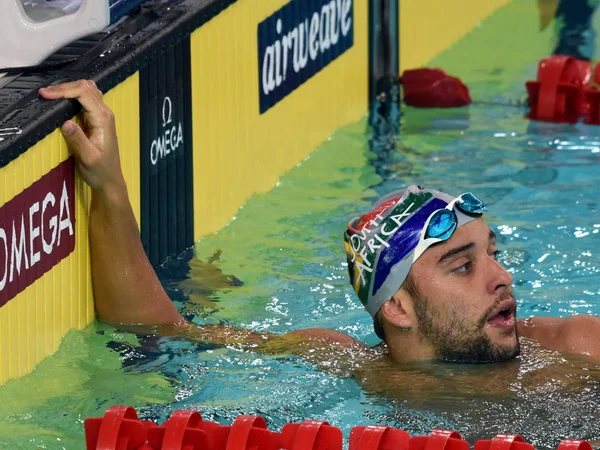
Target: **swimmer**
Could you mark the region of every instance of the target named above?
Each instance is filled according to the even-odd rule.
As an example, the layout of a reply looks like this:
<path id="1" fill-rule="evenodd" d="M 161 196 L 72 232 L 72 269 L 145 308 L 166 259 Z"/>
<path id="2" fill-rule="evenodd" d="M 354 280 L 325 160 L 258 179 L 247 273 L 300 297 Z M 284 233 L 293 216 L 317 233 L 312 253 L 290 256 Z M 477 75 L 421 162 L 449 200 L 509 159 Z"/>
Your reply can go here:
<path id="1" fill-rule="evenodd" d="M 495 234 L 485 222 L 484 213 L 488 210 L 480 199 L 468 192 L 457 197 L 416 186 L 410 186 L 405 189 L 393 192 L 379 200 L 368 213 L 350 221 L 344 238 L 351 284 L 366 309 L 373 317 L 375 332 L 386 344 L 391 358 L 398 362 L 427 359 L 466 363 L 500 362 L 513 359 L 520 354 L 520 336 L 531 338 L 548 348 L 563 352 L 585 354 L 596 359 L 600 358 L 600 318 L 580 315 L 562 319 L 545 317 L 517 320 L 515 298 L 512 286 L 512 275 L 496 260 L 499 253 Z"/>
<path id="2" fill-rule="evenodd" d="M 293 331 L 284 335 L 251 332 L 222 326 L 202 326 L 186 322 L 166 294 L 145 254 L 120 165 L 114 117 L 93 82 L 81 80 L 39 90 L 45 99 L 76 99 L 82 104 L 84 129 L 69 120 L 61 128 L 70 150 L 75 157 L 80 175 L 92 189 L 89 227 L 93 288 L 98 318 L 109 323 L 160 326 L 162 332 L 213 342 L 242 345 L 258 351 L 300 354 L 328 368 L 335 368 L 340 351 L 348 357 L 340 358 L 340 367 L 355 367 L 354 355 L 395 365 L 417 361 L 443 361 L 467 363 L 490 363 L 513 360 L 524 350 L 523 341 L 565 354 L 579 355 L 594 361 L 600 360 L 600 318 L 587 315 L 577 315 L 566 318 L 536 317 L 518 321 L 511 276 L 497 260 L 496 236 L 484 220 L 485 206 L 474 194 L 466 193 L 456 197 L 437 191 L 414 186 L 389 194 L 377 202 L 369 213 L 351 220 L 344 235 L 352 287 L 374 321 L 375 330 L 385 343 L 375 349 L 369 349 L 346 334 L 333 330 L 317 328 Z"/>

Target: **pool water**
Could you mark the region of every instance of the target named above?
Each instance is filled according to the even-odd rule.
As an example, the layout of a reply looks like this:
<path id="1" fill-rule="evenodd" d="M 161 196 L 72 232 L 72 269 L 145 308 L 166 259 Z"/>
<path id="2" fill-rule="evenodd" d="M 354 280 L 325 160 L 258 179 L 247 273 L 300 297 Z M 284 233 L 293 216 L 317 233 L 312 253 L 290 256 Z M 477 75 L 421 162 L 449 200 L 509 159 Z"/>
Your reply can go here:
<path id="1" fill-rule="evenodd" d="M 476 104 L 468 108 L 439 111 L 404 108 L 399 135 L 393 134 L 393 127 L 378 127 L 384 132 L 376 137 L 365 119 L 338 131 L 288 174 L 270 192 L 252 197 L 225 229 L 198 242 L 194 249 L 162 266 L 159 274 L 172 299 L 189 319 L 200 324 L 224 324 L 277 333 L 308 327 L 329 327 L 345 332 L 371 345 L 378 343 L 369 318 L 348 285 L 342 235 L 346 223 L 381 194 L 414 183 L 457 194 L 470 189 L 488 204 L 487 222 L 498 233 L 503 264 L 513 273 L 520 317 L 547 315 L 562 317 L 577 313 L 600 314 L 600 226 L 597 179 L 600 168 L 600 127 L 531 123 L 523 118 L 524 110 L 520 107 Z M 83 445 L 83 419 L 101 416 L 111 404 L 133 405 L 143 418 L 162 422 L 176 409 L 199 409 L 205 419 L 229 424 L 239 413 L 265 416 L 271 429 L 277 430 L 286 423 L 311 419 L 324 420 L 342 429 L 346 438 L 352 426 L 378 423 L 405 429 L 415 436 L 439 428 L 455 429 L 472 442 L 502 433 L 519 433 L 539 448 L 554 448 L 563 438 L 599 439 L 600 367 L 530 346 L 519 360 L 497 365 L 407 365 L 400 370 L 375 363 L 356 371 L 326 372 L 293 355 L 264 355 L 240 348 L 133 334 L 98 322 L 81 331 L 69 332 L 57 354 L 43 362 L 32 374 L 0 387 L 0 448 L 76 449 Z"/>

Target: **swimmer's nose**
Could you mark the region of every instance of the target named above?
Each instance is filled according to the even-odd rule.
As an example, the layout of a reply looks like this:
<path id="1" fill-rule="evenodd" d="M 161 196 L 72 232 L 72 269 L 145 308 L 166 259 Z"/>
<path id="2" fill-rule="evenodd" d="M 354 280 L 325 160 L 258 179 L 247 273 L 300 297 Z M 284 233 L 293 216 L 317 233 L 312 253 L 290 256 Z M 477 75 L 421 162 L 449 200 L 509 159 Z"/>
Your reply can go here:
<path id="1" fill-rule="evenodd" d="M 493 295 L 500 289 L 512 286 L 513 277 L 499 262 L 494 259 L 490 259 L 490 264 L 488 269 L 489 277 L 487 287 L 488 293 Z"/>

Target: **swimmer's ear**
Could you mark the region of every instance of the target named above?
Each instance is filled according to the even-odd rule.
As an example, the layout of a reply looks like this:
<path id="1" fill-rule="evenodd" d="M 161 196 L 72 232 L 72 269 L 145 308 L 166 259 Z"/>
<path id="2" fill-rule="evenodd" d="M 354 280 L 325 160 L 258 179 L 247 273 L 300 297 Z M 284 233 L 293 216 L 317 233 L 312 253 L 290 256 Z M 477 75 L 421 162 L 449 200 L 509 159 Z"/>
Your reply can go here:
<path id="1" fill-rule="evenodd" d="M 381 310 L 386 321 L 395 326 L 404 330 L 410 330 L 416 323 L 416 319 L 412 303 L 410 296 L 402 289 L 396 292 L 391 299 L 382 305 Z"/>

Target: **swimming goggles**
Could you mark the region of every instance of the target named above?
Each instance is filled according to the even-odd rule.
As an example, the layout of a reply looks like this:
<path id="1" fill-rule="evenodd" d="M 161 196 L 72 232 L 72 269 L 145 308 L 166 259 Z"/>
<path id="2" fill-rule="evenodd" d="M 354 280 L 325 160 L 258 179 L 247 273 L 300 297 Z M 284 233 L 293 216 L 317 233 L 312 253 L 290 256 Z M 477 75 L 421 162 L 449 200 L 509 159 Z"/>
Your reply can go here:
<path id="1" fill-rule="evenodd" d="M 450 202 L 445 208 L 434 211 L 427 220 L 421 232 L 418 244 L 415 248 L 413 255 L 413 264 L 431 245 L 448 240 L 452 235 L 458 226 L 458 218 L 454 210 L 455 207 L 462 212 L 468 215 L 475 216 L 479 216 L 487 210 L 483 202 L 472 193 L 468 192 L 462 194 Z"/>

